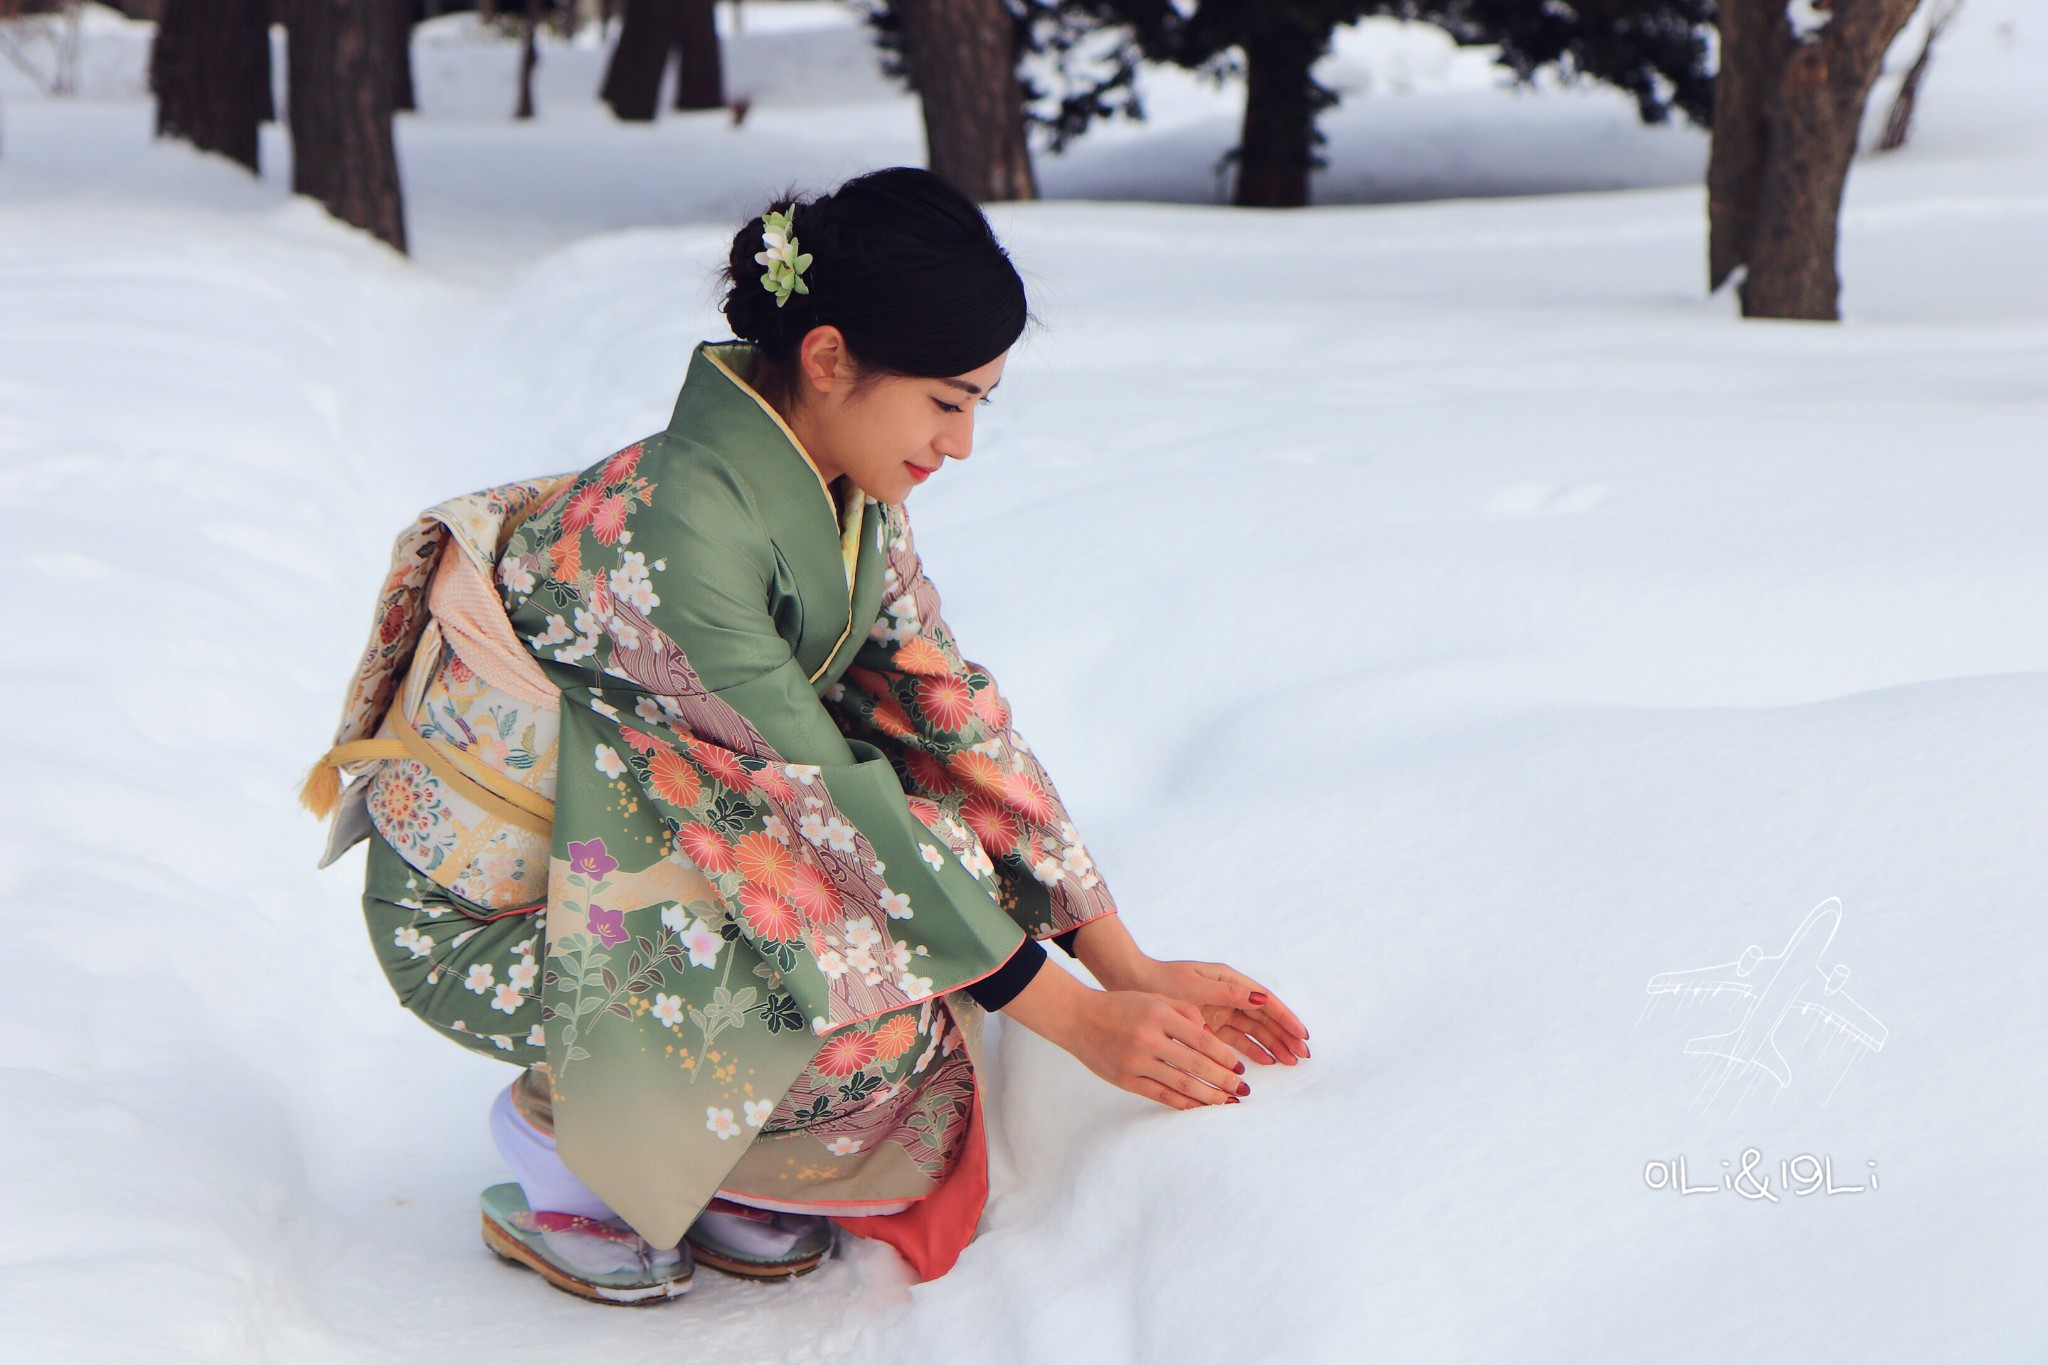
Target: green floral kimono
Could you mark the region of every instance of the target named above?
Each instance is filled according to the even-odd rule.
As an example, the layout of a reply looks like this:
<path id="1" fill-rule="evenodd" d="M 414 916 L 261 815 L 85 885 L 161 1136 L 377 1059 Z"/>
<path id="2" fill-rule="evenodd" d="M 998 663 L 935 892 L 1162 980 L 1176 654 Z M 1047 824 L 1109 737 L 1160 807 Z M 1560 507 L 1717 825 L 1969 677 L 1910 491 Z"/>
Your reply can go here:
<path id="1" fill-rule="evenodd" d="M 548 1063 L 559 1152 L 572 1170 L 655 1245 L 672 1245 L 718 1190 L 841 1211 L 922 1198 L 940 1185 L 957 1158 L 975 1106 L 980 1012 L 960 989 L 999 968 L 1024 939 L 1066 932 L 1115 908 L 1045 773 L 1010 724 L 1009 708 L 987 671 L 962 659 L 915 553 L 903 507 L 850 493 L 839 506 L 795 436 L 747 384 L 757 352 L 738 342 L 698 346 L 668 428 L 562 482 L 509 485 L 493 514 L 538 507 L 495 548 L 495 578 L 512 625 L 561 695 L 557 746 L 539 754 L 519 717 L 465 710 L 458 692 L 437 733 L 474 761 L 512 775 L 554 765 L 554 806 L 544 911 L 490 909 L 485 888 L 540 872 L 481 855 L 454 890 L 424 873 L 440 858 L 431 794 L 389 782 L 376 805 L 365 904 L 371 932 L 400 998 L 446 1034 L 505 1061 Z"/>

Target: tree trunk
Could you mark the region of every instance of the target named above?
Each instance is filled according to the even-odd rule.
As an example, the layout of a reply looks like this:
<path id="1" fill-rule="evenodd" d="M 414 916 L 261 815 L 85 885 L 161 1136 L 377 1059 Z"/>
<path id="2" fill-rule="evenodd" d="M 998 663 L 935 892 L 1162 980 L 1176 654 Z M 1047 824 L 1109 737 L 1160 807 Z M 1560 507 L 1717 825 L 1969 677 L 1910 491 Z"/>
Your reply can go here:
<path id="1" fill-rule="evenodd" d="M 1238 172 L 1234 204 L 1249 207 L 1304 207 L 1310 202 L 1311 173 L 1323 163 L 1314 149 L 1324 141 L 1315 123 L 1318 113 L 1336 98 L 1312 79 L 1311 68 L 1327 49 L 1331 30 L 1288 14 L 1283 7 L 1275 6 L 1242 45 L 1246 68 L 1246 95 L 1240 141 L 1236 153 Z"/>
<path id="2" fill-rule="evenodd" d="M 320 200 L 337 218 L 373 233 L 402 252 L 406 247 L 400 179 L 392 130 L 392 86 L 386 54 L 385 0 L 286 0 L 288 107 L 294 154 L 293 189 Z"/>
<path id="3" fill-rule="evenodd" d="M 535 115 L 535 106 L 533 96 L 533 74 L 538 64 L 537 31 L 540 21 L 541 0 L 526 0 L 522 26 L 522 53 L 520 71 L 518 104 L 514 114 L 517 120 L 531 120 Z"/>
<path id="4" fill-rule="evenodd" d="M 1023 89 L 1017 76 L 1018 40 L 1017 23 L 1002 0 L 898 0 L 905 63 L 921 102 L 930 169 L 979 202 L 1036 199 L 1037 187 L 1025 135 Z"/>
<path id="5" fill-rule="evenodd" d="M 384 17 L 386 21 L 386 60 L 393 82 L 393 110 L 412 111 L 417 110 L 410 60 L 410 42 L 414 20 L 414 0 L 384 0 Z"/>
<path id="6" fill-rule="evenodd" d="M 1803 35 L 1792 31 L 1777 0 L 1722 0 L 1723 64 L 1717 87 L 1714 151 L 1709 170 L 1710 282 L 1716 288 L 1739 266 L 1747 269 L 1740 291 L 1744 316 L 1832 321 L 1839 318 L 1837 259 L 1839 211 L 1864 109 L 1886 51 L 1919 0 L 1836 0 L 1820 29 Z M 1724 156 L 1723 94 L 1730 100 L 1729 144 Z"/>
<path id="7" fill-rule="evenodd" d="M 680 24 L 680 46 L 678 78 L 674 106 L 677 110 L 721 109 L 726 105 L 722 68 L 722 60 L 715 15 L 715 0 L 683 0 Z"/>
<path id="8" fill-rule="evenodd" d="M 256 172 L 259 168 L 259 126 L 272 117 L 268 0 L 167 0 L 151 52 L 150 79 L 157 101 L 156 134 L 186 140 L 202 150 L 224 154 Z"/>
<path id="9" fill-rule="evenodd" d="M 650 122 L 657 116 L 661 81 L 671 53 L 680 44 L 683 28 L 682 0 L 627 0 L 619 32 L 600 94 L 619 120 Z"/>
<path id="10" fill-rule="evenodd" d="M 1947 0 L 1932 12 L 1920 52 L 1908 70 L 1888 112 L 1885 129 L 1877 146 L 1878 151 L 1896 150 L 1904 146 L 1909 138 L 1919 90 L 1930 64 L 1936 42 L 1960 8 L 1961 0 Z"/>

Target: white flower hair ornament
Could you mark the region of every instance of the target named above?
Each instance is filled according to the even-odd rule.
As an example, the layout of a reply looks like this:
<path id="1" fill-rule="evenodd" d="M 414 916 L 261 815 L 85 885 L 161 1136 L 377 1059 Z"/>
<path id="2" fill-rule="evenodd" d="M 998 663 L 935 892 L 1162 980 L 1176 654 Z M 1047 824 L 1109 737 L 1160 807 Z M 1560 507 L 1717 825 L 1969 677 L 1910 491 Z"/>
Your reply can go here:
<path id="1" fill-rule="evenodd" d="M 765 250 L 755 254 L 755 261 L 768 267 L 761 277 L 763 288 L 775 294 L 778 308 L 785 306 L 791 293 L 807 294 L 810 290 L 800 275 L 811 265 L 812 255 L 800 254 L 792 223 L 794 206 L 789 211 L 782 213 L 771 211 L 762 216 Z"/>

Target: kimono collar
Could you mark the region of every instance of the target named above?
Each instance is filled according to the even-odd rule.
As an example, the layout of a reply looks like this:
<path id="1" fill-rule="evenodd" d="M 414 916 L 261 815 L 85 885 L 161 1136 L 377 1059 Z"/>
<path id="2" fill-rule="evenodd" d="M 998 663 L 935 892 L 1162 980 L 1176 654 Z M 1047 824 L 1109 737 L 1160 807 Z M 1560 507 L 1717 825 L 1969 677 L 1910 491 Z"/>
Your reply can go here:
<path id="1" fill-rule="evenodd" d="M 852 610 L 862 533 L 870 500 L 847 478 L 843 498 L 836 506 L 830 487 L 798 436 L 749 382 L 761 360 L 759 348 L 748 342 L 700 342 L 693 353 L 667 432 L 688 438 L 722 453 L 755 489 L 777 545 L 804 579 L 816 574 L 820 583 L 831 574 L 829 552 L 818 552 L 835 541 L 846 626 L 818 673 L 838 654 L 852 628 Z"/>

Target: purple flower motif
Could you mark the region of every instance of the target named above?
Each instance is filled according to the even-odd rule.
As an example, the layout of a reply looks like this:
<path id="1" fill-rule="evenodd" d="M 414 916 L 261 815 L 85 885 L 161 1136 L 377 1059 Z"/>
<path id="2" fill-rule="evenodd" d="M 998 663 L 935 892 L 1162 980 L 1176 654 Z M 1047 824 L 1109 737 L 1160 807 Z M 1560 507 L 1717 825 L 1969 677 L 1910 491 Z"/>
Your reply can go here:
<path id="1" fill-rule="evenodd" d="M 627 940 L 628 935 L 623 925 L 623 912 L 618 910 L 608 910 L 596 904 L 590 904 L 587 914 L 587 924 L 590 932 L 594 935 L 608 948 Z"/>
<path id="2" fill-rule="evenodd" d="M 608 854 L 602 837 L 584 842 L 571 841 L 568 846 L 572 871 L 578 872 L 595 879 L 601 879 L 618 867 L 617 861 Z"/>

